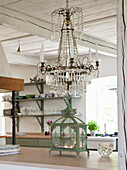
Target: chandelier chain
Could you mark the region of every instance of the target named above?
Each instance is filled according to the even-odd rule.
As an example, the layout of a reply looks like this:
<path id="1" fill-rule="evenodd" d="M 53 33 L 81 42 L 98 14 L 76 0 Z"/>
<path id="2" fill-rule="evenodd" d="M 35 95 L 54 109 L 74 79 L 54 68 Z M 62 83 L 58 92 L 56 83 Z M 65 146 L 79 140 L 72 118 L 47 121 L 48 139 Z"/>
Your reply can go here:
<path id="1" fill-rule="evenodd" d="M 66 0 L 66 7 L 68 10 L 68 0 Z"/>

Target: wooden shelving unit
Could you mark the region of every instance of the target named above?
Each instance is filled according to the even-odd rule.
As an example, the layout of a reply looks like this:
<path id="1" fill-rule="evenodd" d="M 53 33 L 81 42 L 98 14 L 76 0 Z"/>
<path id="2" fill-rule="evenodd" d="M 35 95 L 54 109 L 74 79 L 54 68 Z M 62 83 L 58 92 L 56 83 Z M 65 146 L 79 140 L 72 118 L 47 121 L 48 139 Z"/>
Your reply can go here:
<path id="1" fill-rule="evenodd" d="M 45 114 L 44 111 L 44 101 L 47 100 L 53 100 L 64 99 L 64 98 L 68 99 L 71 104 L 72 104 L 72 99 L 79 99 L 82 97 L 80 96 L 64 96 L 60 97 L 46 97 L 36 98 L 20 99 L 15 99 L 15 103 L 16 101 L 19 106 L 19 102 L 26 102 L 30 101 L 32 102 L 36 102 L 40 110 L 41 112 L 42 110 L 42 114 L 37 115 L 35 114 L 36 115 L 30 114 L 32 115 L 16 115 L 17 121 L 17 132 L 19 132 L 19 125 L 20 123 L 19 119 L 21 118 L 34 117 L 36 118 L 41 127 L 41 129 L 42 133 L 44 130 L 44 116 L 62 116 L 62 113 L 52 114 Z M 24 86 L 36 86 L 37 89 L 40 94 L 44 93 L 44 87 L 45 81 L 42 80 L 38 82 L 32 82 L 24 83 Z M 10 100 L 8 101 L 2 101 L 5 102 L 13 102 Z M 9 116 L 10 118 L 12 117 L 10 116 Z"/>

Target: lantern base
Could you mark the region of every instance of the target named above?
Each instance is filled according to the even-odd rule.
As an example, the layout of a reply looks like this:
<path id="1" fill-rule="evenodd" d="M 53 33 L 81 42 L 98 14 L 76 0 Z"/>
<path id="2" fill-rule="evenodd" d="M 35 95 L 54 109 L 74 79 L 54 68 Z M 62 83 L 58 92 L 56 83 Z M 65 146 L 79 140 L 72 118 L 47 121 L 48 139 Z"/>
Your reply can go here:
<path id="1" fill-rule="evenodd" d="M 88 158 L 90 154 L 90 151 L 89 150 L 79 151 L 74 151 L 73 149 L 73 151 L 70 149 L 62 149 L 64 150 L 60 150 L 59 152 L 59 156 L 62 156 L 62 152 L 65 151 L 69 151 L 77 153 L 76 154 L 76 158 L 79 158 L 80 156 L 80 152 L 82 152 L 86 151 L 87 153 Z M 49 153 L 50 157 L 51 155 L 51 151 L 57 151 L 59 150 L 51 150 L 50 148 Z"/>

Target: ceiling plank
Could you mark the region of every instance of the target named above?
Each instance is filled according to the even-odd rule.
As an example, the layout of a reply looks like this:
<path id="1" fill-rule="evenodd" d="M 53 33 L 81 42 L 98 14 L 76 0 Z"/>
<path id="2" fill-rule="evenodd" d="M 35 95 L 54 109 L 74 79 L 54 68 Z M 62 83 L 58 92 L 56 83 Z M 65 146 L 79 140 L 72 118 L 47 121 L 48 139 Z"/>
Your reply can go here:
<path id="1" fill-rule="evenodd" d="M 18 13 L 20 12 L 15 11 L 2 7 L 0 7 L 0 14 L 2 15 L 3 19 L 2 21 L 7 24 L 17 27 L 19 29 L 23 30 L 23 31 L 31 33 L 38 36 L 43 37 L 50 39 L 51 37 L 51 24 L 47 22 L 34 18 L 24 14 Z M 96 49 L 96 43 L 98 46 L 98 50 L 104 52 L 112 54 L 116 54 L 116 45 L 99 39 L 97 38 L 92 37 L 84 34 L 81 39 L 77 39 L 79 40 L 77 41 L 79 45 L 87 47 L 94 49 Z"/>

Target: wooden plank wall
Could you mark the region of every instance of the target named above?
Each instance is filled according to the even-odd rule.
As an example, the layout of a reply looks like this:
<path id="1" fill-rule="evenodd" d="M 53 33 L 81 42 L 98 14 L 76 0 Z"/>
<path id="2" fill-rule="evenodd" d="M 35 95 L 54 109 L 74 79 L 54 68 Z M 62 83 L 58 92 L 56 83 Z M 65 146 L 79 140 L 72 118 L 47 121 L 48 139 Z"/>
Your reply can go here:
<path id="1" fill-rule="evenodd" d="M 118 0 L 118 13 L 117 22 L 117 35 L 118 55 L 118 123 L 119 133 L 118 140 L 119 148 L 118 146 L 119 152 L 119 170 L 126 170 L 127 168 L 127 0 Z"/>

